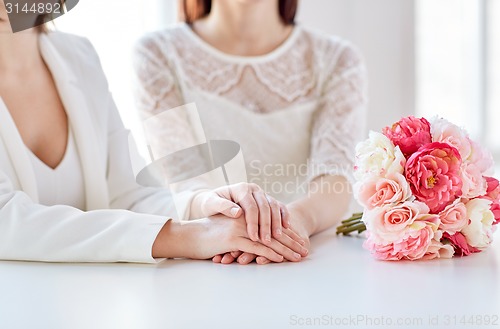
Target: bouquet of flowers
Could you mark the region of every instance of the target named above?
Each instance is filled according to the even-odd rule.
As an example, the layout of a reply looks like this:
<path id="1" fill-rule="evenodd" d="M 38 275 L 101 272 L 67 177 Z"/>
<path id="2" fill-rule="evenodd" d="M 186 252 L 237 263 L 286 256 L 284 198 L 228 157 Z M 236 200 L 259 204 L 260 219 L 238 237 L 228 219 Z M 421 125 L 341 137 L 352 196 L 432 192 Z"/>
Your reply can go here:
<path id="1" fill-rule="evenodd" d="M 364 208 L 364 212 L 343 221 L 336 232 L 346 234 L 355 231 L 367 231 L 367 239 L 363 246 L 370 251 L 375 258 L 385 260 L 450 258 L 454 256 L 463 256 L 482 251 L 490 245 L 495 227 L 500 221 L 500 190 L 499 181 L 492 177 L 494 164 L 491 154 L 476 142 L 470 139 L 466 131 L 444 119 L 436 117 L 430 121 L 412 116 L 402 119 L 391 126 L 384 128 L 382 133 L 371 131 L 368 139 L 357 145 L 354 173 L 357 182 L 354 186 L 355 197 Z"/>

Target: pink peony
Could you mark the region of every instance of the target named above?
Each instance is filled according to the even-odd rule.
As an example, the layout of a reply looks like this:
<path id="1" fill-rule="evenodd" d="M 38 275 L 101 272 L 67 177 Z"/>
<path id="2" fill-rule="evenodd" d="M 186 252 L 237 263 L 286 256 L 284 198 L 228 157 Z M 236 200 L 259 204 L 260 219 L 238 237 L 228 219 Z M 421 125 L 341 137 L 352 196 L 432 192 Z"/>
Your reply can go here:
<path id="1" fill-rule="evenodd" d="M 492 175 L 494 171 L 494 163 L 492 155 L 490 152 L 478 143 L 470 139 L 471 151 L 470 157 L 466 161 L 473 164 L 480 170 L 482 175 L 484 176 L 488 175 Z"/>
<path id="2" fill-rule="evenodd" d="M 353 173 L 356 180 L 361 181 L 374 177 L 384 177 L 389 174 L 394 173 L 403 173 L 406 159 L 400 149 L 396 146 L 383 134 L 372 131 L 370 131 L 368 139 L 356 145 L 356 159 Z"/>
<path id="3" fill-rule="evenodd" d="M 458 256 L 467 256 L 473 253 L 480 252 L 481 250 L 473 247 L 468 244 L 466 239 L 464 235 L 462 233 L 458 232 L 453 235 L 446 233 L 443 234 L 443 238 L 444 238 L 450 241 L 452 245 L 455 250 L 455 254 Z"/>
<path id="4" fill-rule="evenodd" d="M 368 237 L 363 244 L 364 248 L 370 251 L 374 258 L 381 260 L 400 260 L 405 256 L 401 253 L 399 253 L 394 250 L 394 244 L 392 243 L 385 244 L 376 242 L 368 232 Z"/>
<path id="5" fill-rule="evenodd" d="M 427 252 L 422 259 L 428 260 L 440 258 L 452 258 L 455 252 L 453 246 L 450 244 L 440 242 L 443 235 L 442 231 L 439 230 L 434 233 L 434 237 L 432 240 Z"/>
<path id="6" fill-rule="evenodd" d="M 487 184 L 487 188 L 485 196 L 483 198 L 487 199 L 493 202 L 490 209 L 494 215 L 495 220 L 494 225 L 500 223 L 500 184 L 498 180 L 492 177 L 485 177 Z"/>
<path id="7" fill-rule="evenodd" d="M 487 183 L 486 197 L 490 198 L 492 201 L 496 201 L 495 200 L 500 202 L 500 183 L 496 178 L 490 177 L 485 177 L 485 179 Z"/>
<path id="8" fill-rule="evenodd" d="M 456 148 L 460 154 L 461 157 L 464 162 L 468 159 L 471 154 L 471 141 L 468 136 L 465 130 L 443 118 L 435 117 L 431 119 L 431 129 L 432 141 L 435 142 L 445 143 L 450 145 Z"/>
<path id="9" fill-rule="evenodd" d="M 364 212 L 363 219 L 368 230 L 372 232 L 373 238 L 385 242 L 393 242 L 400 241 L 407 233 L 408 228 L 417 218 L 423 214 L 428 214 L 429 208 L 424 203 L 416 201 L 412 202 L 409 201 L 393 206 L 378 207 Z"/>
<path id="10" fill-rule="evenodd" d="M 466 226 L 461 231 L 470 246 L 480 249 L 485 249 L 492 241 L 492 235 L 495 228 L 493 225 L 495 222 L 494 214 L 491 210 L 492 201 L 482 198 L 477 198 L 468 201 L 465 205 L 467 209 L 467 216 L 469 220 Z"/>
<path id="11" fill-rule="evenodd" d="M 415 228 L 412 228 L 409 232 L 408 236 L 402 241 L 398 243 L 394 244 L 395 251 L 402 253 L 406 259 L 412 260 L 416 260 L 422 258 L 426 254 L 428 250 L 431 245 L 437 225 L 431 225 L 427 222 L 423 221 L 419 221 L 414 224 Z M 438 217 L 435 215 L 426 215 L 424 219 L 428 220 L 439 221 Z"/>
<path id="12" fill-rule="evenodd" d="M 402 118 L 402 119 L 390 127 L 385 127 L 383 130 L 383 134 L 387 136 L 397 147 L 398 145 L 405 156 L 409 156 L 418 150 L 422 146 L 432 142 L 429 122 L 424 118 L 416 118 L 412 116 Z"/>
<path id="13" fill-rule="evenodd" d="M 461 196 L 462 185 L 460 167 L 461 169 L 461 158 L 458 150 L 448 144 L 435 142 L 424 146 L 411 156 L 406 163 L 405 174 L 413 193 L 418 200 L 424 202 L 429 206 L 431 213 L 438 213 L 457 198 Z"/>
<path id="14" fill-rule="evenodd" d="M 374 177 L 362 183 L 360 182 L 355 184 L 356 196 L 357 200 L 367 209 L 370 210 L 376 207 L 404 202 L 411 197 L 411 190 L 404 176 L 398 173 L 392 173 L 386 178 L 382 178 Z"/>
<path id="15" fill-rule="evenodd" d="M 440 221 L 439 229 L 443 230 L 449 234 L 453 234 L 458 232 L 466 226 L 468 222 L 467 210 L 465 204 L 460 201 L 458 198 L 455 202 L 447 206 L 444 210 L 439 213 Z"/>
<path id="16" fill-rule="evenodd" d="M 462 197 L 469 199 L 475 198 L 483 195 L 486 193 L 487 185 L 486 179 L 483 176 L 481 171 L 475 164 L 471 163 L 462 163 L 461 169 L 462 191 Z"/>

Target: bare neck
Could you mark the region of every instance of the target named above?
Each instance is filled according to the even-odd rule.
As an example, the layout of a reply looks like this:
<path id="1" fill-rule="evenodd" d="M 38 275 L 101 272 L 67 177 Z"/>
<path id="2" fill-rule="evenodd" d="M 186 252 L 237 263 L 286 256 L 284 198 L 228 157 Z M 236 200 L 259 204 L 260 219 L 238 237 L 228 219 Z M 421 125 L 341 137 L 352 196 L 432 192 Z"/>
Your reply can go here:
<path id="1" fill-rule="evenodd" d="M 231 54 L 244 56 L 261 55 L 267 53 L 283 43 L 292 31 L 292 26 L 284 24 L 279 14 L 278 7 L 278 0 L 255 1 L 251 2 L 230 0 L 213 0 L 212 5 L 211 12 L 206 18 L 199 20 L 194 23 L 194 28 L 195 32 L 208 42 L 223 51 Z"/>
<path id="2" fill-rule="evenodd" d="M 43 63 L 38 45 L 38 34 L 33 31 L 14 33 L 0 33 L 0 72 L 5 74 L 17 72 L 26 72 Z"/>

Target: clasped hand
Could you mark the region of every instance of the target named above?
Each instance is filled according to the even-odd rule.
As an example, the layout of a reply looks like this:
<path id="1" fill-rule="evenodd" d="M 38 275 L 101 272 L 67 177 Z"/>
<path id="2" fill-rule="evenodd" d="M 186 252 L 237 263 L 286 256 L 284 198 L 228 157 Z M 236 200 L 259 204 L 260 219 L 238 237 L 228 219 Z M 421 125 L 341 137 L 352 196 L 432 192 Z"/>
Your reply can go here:
<path id="1" fill-rule="evenodd" d="M 200 193 L 193 200 L 191 209 L 193 217 L 208 217 L 220 214 L 227 216 L 226 220 L 232 220 L 238 222 L 235 228 L 246 223 L 246 231 L 241 232 L 243 238 L 250 240 L 253 249 L 228 251 L 217 255 L 212 258 L 213 262 L 228 264 L 236 261 L 241 264 L 247 264 L 255 260 L 259 264 L 266 264 L 272 262 L 280 262 L 285 260 L 295 262 L 299 261 L 308 254 L 307 237 L 301 237 L 291 226 L 290 215 L 285 205 L 268 195 L 256 184 L 242 183 L 223 187 Z M 217 216 L 211 219 L 217 222 L 224 216 Z M 248 250 L 256 250 L 259 252 L 252 252 Z"/>

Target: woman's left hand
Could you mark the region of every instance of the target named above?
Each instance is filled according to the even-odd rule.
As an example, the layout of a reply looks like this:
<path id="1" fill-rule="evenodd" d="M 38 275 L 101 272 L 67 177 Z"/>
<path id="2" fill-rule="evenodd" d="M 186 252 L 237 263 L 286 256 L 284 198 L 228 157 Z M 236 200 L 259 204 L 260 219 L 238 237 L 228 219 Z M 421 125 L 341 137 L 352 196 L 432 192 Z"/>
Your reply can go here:
<path id="1" fill-rule="evenodd" d="M 191 208 L 191 217 L 195 218 L 208 217 L 218 214 L 222 214 L 231 218 L 237 218 L 243 214 L 246 220 L 248 233 L 250 237 L 253 241 L 260 241 L 265 244 L 271 242 L 271 238 L 277 238 L 281 236 L 282 231 L 290 227 L 289 216 L 287 207 L 273 198 L 269 196 L 256 184 L 242 183 L 226 186 L 211 190 L 199 193 L 193 200 Z"/>

